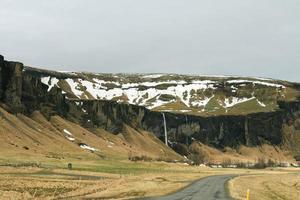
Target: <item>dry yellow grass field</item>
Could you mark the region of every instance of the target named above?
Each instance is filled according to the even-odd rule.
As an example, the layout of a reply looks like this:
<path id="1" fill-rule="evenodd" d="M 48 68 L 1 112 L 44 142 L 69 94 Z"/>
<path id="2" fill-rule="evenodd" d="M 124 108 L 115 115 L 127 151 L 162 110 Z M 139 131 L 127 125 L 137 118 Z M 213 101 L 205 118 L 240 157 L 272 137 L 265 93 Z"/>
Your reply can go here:
<path id="1" fill-rule="evenodd" d="M 263 174 L 259 174 L 249 175 L 237 177 L 229 181 L 228 185 L 230 192 L 231 196 L 236 199 L 244 200 L 246 196 L 246 192 L 249 188 L 250 192 L 250 199 L 257 200 L 293 200 L 300 199 L 300 168 L 299 170 L 289 171 L 289 170 L 273 172 L 268 172 Z"/>
<path id="2" fill-rule="evenodd" d="M 247 189 L 250 189 L 252 199 L 296 199 L 299 189 L 300 171 L 267 169 L 263 170 L 231 169 L 214 169 L 206 167 L 189 166 L 182 164 L 159 162 L 139 162 L 133 163 L 128 161 L 114 160 L 101 162 L 78 161 L 73 163 L 74 170 L 65 169 L 61 166 L 54 163 L 48 163 L 47 167 L 38 168 L 34 167 L 0 167 L 0 199 L 54 199 L 67 198 L 76 199 L 89 198 L 93 199 L 97 198 L 102 199 L 125 199 L 164 195 L 174 192 L 200 178 L 213 175 L 230 174 L 237 175 L 234 179 L 229 182 L 229 188 L 233 197 L 237 199 L 244 199 Z"/>
<path id="3" fill-rule="evenodd" d="M 47 199 L 68 198 L 79 199 L 84 197 L 87 198 L 125 199 L 136 197 L 161 195 L 173 192 L 199 178 L 218 173 L 219 172 L 213 172 L 208 169 L 207 171 L 202 168 L 185 166 L 177 164 L 157 163 L 135 163 L 144 169 L 137 171 L 130 167 L 130 162 L 126 172 L 114 173 L 94 172 L 98 169 L 89 169 L 95 171 L 70 170 L 62 169 L 28 168 L 0 167 L 0 199 Z"/>
<path id="4" fill-rule="evenodd" d="M 131 163 L 124 163 L 124 168 L 128 167 L 127 171 L 118 173 L 96 172 L 98 168 L 90 169 L 92 171 L 80 170 L 72 170 L 53 168 L 28 168 L 22 167 L 18 168 L 12 167 L 0 167 L 0 199 L 49 199 L 68 198 L 77 199 L 86 198 L 125 199 L 149 196 L 154 196 L 167 194 L 175 191 L 183 187 L 200 178 L 212 175 L 228 173 L 244 173 L 239 170 L 215 170 L 208 168 L 187 166 L 180 164 L 173 164 L 153 162 L 141 162 L 134 164 L 142 168 L 137 171 L 131 168 Z"/>

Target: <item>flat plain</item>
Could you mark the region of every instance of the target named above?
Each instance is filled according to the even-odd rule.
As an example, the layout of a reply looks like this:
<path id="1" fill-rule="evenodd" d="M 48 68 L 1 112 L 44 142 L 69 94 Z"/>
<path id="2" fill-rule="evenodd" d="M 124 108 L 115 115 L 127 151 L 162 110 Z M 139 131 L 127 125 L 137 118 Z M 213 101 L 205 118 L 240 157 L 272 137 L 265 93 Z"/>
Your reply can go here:
<path id="1" fill-rule="evenodd" d="M 125 160 L 120 160 L 112 159 L 98 162 L 92 161 L 72 161 L 73 166 L 72 170 L 67 169 L 67 163 L 50 161 L 44 161 L 39 167 L 34 167 L 17 165 L 0 167 L 0 198 L 3 199 L 92 199 L 128 199 L 161 196 L 173 193 L 187 186 L 197 180 L 209 176 L 231 174 L 235 176 L 225 187 L 229 189 L 231 196 L 237 199 L 244 199 L 246 194 L 247 189 L 250 189 L 252 199 L 296 199 L 299 194 L 300 169 L 294 168 L 286 168 L 274 169 L 272 168 L 260 170 L 213 168 L 196 166 L 190 166 L 178 163 L 154 162 L 133 162 Z"/>

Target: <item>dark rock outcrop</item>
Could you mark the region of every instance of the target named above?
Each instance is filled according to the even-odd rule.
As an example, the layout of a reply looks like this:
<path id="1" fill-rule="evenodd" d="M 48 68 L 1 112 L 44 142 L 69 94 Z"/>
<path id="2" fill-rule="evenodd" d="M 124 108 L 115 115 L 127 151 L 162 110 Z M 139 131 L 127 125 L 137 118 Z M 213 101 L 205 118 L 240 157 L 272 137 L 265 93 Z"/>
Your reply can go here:
<path id="1" fill-rule="evenodd" d="M 0 56 L 0 98 L 2 101 L 3 93 L 3 82 L 2 84 L 3 80 L 3 76 L 2 78 L 3 74 L 2 71 L 4 67 L 4 58 L 1 54 Z"/>
<path id="2" fill-rule="evenodd" d="M 5 61 L 1 61 L 1 57 L 0 59 L 1 71 L 1 76 L 0 80 L 1 88 L 0 95 L 1 93 L 1 100 L 7 105 L 11 108 L 12 112 L 21 112 L 23 108 L 21 100 L 22 96 L 22 78 L 23 64 L 18 62 Z"/>
<path id="3" fill-rule="evenodd" d="M 42 84 L 39 76 L 36 76 L 27 72 L 23 74 L 23 79 L 22 77 L 23 82 L 22 95 L 22 102 L 25 108 L 25 113 L 29 114 L 36 110 L 41 110 L 46 116 L 50 116 L 54 114 L 64 115 L 66 112 L 65 96 L 62 93 L 61 89 L 57 87 L 53 87 L 49 92 L 48 90 L 48 86 Z"/>
<path id="4" fill-rule="evenodd" d="M 249 146 L 254 146 L 266 143 L 277 145 L 281 144 L 283 141 L 282 127 L 286 118 L 286 113 L 282 110 L 268 113 L 258 113 L 242 116 L 222 116 L 208 117 L 190 116 L 179 114 L 165 113 L 167 124 L 167 131 L 170 142 L 188 144 L 194 140 L 198 140 L 206 144 L 221 148 L 228 146 L 232 147 L 236 147 L 241 144 Z M 143 129 L 153 133 L 157 136 L 163 139 L 164 135 L 163 119 L 161 113 L 151 111 L 143 107 L 133 105 L 121 104 L 111 101 L 89 100 L 67 100 L 69 118 L 75 119 L 84 126 L 89 127 L 101 127 L 113 133 L 117 133 L 122 132 L 124 123 L 129 125 L 137 129 Z"/>

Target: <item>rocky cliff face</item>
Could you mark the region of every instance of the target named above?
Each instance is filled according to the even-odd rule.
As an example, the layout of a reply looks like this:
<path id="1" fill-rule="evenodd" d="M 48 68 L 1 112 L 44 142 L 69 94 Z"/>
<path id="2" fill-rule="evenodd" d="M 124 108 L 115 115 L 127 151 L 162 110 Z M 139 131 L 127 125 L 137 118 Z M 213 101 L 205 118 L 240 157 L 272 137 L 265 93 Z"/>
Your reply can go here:
<path id="1" fill-rule="evenodd" d="M 298 138 L 300 127 L 300 102 L 298 98 L 299 85 L 290 83 L 280 86 L 286 90 L 293 91 L 295 95 L 291 96 L 291 93 L 283 93 L 290 96 L 278 100 L 271 110 L 260 110 L 256 112 L 241 112 L 204 115 L 196 115 L 192 113 L 178 112 L 170 112 L 159 109 L 150 110 L 143 106 L 130 104 L 123 102 L 90 98 L 79 98 L 73 93 L 70 85 L 65 85 L 67 79 L 72 79 L 85 78 L 77 74 L 63 73 L 41 70 L 26 67 L 24 72 L 22 63 L 12 62 L 5 61 L 0 55 L 0 98 L 3 104 L 7 106 L 11 112 L 22 112 L 26 114 L 30 114 L 35 110 L 39 110 L 46 116 L 50 116 L 56 114 L 89 128 L 101 127 L 112 133 L 119 133 L 123 131 L 125 123 L 136 129 L 143 129 L 153 133 L 159 138 L 164 139 L 164 126 L 162 112 L 165 113 L 167 130 L 169 145 L 180 152 L 178 146 L 183 145 L 189 146 L 193 141 L 198 141 L 220 149 L 228 146 L 234 148 L 240 145 L 255 146 L 263 144 L 280 145 L 288 144 L 290 148 L 294 149 L 295 157 L 300 156 L 300 139 L 298 144 L 294 138 Z M 259 97 L 259 92 L 266 91 L 264 87 L 264 90 L 259 89 L 254 91 L 258 92 L 255 101 L 267 98 Z M 52 78 L 45 79 L 45 77 L 56 77 L 56 81 Z M 274 90 L 278 92 L 283 92 L 280 90 Z M 83 85 L 78 85 L 79 89 Z M 249 97 L 247 91 L 245 95 Z"/>
<path id="2" fill-rule="evenodd" d="M 54 114 L 64 115 L 67 109 L 65 101 L 65 95 L 62 93 L 61 89 L 56 87 L 49 91 L 47 86 L 41 83 L 39 77 L 34 74 L 27 73 L 23 73 L 22 82 L 22 102 L 24 106 L 24 112 L 29 114 L 36 110 L 40 110 L 47 116 Z"/>
<path id="3" fill-rule="evenodd" d="M 14 112 L 21 112 L 22 110 L 22 104 L 21 100 L 22 96 L 22 78 L 23 64 L 18 62 L 11 62 L 3 61 L 3 56 L 1 62 L 1 58 L 0 57 L 1 72 L 1 76 L 0 80 L 1 84 L 1 93 L 0 91 L 2 101 L 8 105 L 12 110 Z"/>
<path id="4" fill-rule="evenodd" d="M 4 58 L 1 54 L 0 57 L 0 98 L 2 101 L 3 91 L 3 82 L 2 84 L 3 80 L 3 76 L 2 78 L 3 75 L 3 72 L 2 71 L 4 67 Z"/>
<path id="5" fill-rule="evenodd" d="M 241 144 L 250 147 L 254 147 L 266 144 L 277 146 L 284 146 L 288 143 L 290 149 L 292 149 L 296 157 L 300 155 L 299 141 L 296 140 L 300 138 L 299 126 L 300 112 L 300 103 L 296 101 L 294 102 L 280 102 L 281 109 L 273 112 L 259 113 L 254 113 L 245 115 L 211 116 L 205 117 L 182 114 L 170 113 L 165 113 L 166 123 L 166 127 L 168 135 L 168 144 L 180 153 L 184 154 L 188 153 L 181 149 L 182 146 L 188 147 L 193 141 L 197 141 L 219 149 L 223 149 L 227 147 L 238 148 Z M 127 124 L 136 129 L 142 129 L 153 133 L 164 142 L 164 124 L 163 117 L 161 112 L 152 111 L 140 106 L 124 104 L 118 104 L 117 102 L 97 100 L 66 100 L 67 108 L 67 117 L 87 128 L 101 127 L 112 133 L 116 134 L 122 132 L 125 124 Z"/>

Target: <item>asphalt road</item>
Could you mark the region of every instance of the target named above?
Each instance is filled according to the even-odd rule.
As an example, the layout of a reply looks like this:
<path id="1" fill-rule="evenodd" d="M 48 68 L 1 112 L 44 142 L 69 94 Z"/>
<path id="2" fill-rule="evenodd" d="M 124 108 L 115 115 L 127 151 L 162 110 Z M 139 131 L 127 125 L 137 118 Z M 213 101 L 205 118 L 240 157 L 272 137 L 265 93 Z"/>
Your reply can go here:
<path id="1" fill-rule="evenodd" d="M 233 198 L 230 198 L 227 192 L 225 185 L 227 181 L 234 177 L 233 175 L 222 175 L 220 176 L 213 176 L 201 179 L 201 180 L 195 182 L 189 186 L 173 194 L 165 196 L 160 197 L 146 198 L 146 200 L 230 200 Z"/>

